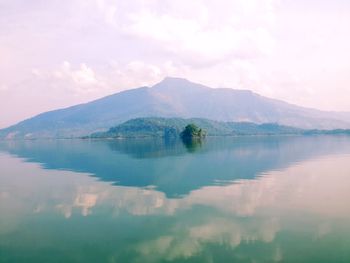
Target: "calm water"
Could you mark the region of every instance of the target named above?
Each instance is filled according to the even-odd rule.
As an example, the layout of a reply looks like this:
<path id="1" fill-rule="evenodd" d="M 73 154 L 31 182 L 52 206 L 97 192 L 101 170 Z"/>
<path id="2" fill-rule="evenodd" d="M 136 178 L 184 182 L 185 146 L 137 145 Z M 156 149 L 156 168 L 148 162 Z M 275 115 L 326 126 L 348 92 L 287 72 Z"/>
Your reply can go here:
<path id="1" fill-rule="evenodd" d="M 314 262 L 321 263 L 350 262 L 350 137 L 334 136 L 314 136 L 308 137 L 273 137 L 208 139 L 201 144 L 185 145 L 177 141 L 146 140 L 94 141 L 67 140 L 49 141 L 0 142 L 0 262 L 213 262 Z"/>

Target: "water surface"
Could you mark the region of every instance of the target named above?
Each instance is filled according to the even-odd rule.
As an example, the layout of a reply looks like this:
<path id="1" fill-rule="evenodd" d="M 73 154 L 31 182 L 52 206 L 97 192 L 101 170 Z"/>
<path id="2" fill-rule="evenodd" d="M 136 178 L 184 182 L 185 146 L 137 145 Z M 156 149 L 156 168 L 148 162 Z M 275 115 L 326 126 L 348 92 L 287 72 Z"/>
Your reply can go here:
<path id="1" fill-rule="evenodd" d="M 186 145 L 178 141 L 146 140 L 89 141 L 77 140 L 0 142 L 0 262 L 328 262 L 350 262 L 350 136 L 306 136 L 302 137 L 257 137 L 208 139 L 200 144 Z"/>

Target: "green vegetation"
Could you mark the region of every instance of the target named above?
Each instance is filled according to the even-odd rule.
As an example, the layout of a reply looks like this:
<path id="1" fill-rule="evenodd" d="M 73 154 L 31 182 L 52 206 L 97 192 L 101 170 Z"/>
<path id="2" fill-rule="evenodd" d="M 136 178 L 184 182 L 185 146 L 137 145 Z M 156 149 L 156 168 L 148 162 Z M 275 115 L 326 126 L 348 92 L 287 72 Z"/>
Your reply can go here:
<path id="1" fill-rule="evenodd" d="M 93 133 L 90 137 L 95 138 L 137 138 L 154 137 L 177 138 L 180 133 L 182 125 L 176 121 L 172 119 L 158 118 L 137 118 L 125 122 L 117 126 L 111 128 L 106 132 Z"/>
<path id="2" fill-rule="evenodd" d="M 186 126 L 180 134 L 183 143 L 189 152 L 194 152 L 199 148 L 201 147 L 202 142 L 202 138 L 204 138 L 206 134 L 203 130 L 196 125 L 192 123 L 187 125 Z"/>
<path id="3" fill-rule="evenodd" d="M 204 136 L 235 136 L 274 135 L 294 135 L 343 134 L 350 134 L 350 130 L 307 130 L 281 125 L 274 123 L 258 124 L 246 122 L 222 122 L 199 118 L 186 119 L 178 118 L 162 118 L 151 117 L 147 118 L 139 118 L 130 120 L 109 129 L 108 131 L 95 133 L 85 138 L 133 138 L 162 137 L 167 139 L 183 137 L 196 138 L 200 138 Z"/>
<path id="4" fill-rule="evenodd" d="M 188 124 L 180 134 L 181 138 L 186 139 L 202 138 L 205 137 L 205 133 L 202 129 L 195 125 L 196 124 L 190 123 L 192 124 Z"/>

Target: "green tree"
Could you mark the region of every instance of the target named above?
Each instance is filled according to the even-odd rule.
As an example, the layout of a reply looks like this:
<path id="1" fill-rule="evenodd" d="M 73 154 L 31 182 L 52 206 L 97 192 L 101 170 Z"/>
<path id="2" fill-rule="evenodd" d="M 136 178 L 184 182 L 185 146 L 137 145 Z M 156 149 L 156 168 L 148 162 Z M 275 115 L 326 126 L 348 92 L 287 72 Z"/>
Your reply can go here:
<path id="1" fill-rule="evenodd" d="M 200 128 L 198 127 L 194 124 L 188 124 L 180 134 L 181 138 L 185 139 L 200 138 L 204 137 L 205 136 L 205 132 Z"/>

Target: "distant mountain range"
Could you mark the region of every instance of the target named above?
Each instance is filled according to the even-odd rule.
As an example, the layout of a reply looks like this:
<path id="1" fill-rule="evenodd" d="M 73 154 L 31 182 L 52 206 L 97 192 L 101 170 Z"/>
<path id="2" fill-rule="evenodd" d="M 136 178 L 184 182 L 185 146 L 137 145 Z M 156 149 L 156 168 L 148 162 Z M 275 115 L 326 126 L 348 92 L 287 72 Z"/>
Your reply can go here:
<path id="1" fill-rule="evenodd" d="M 131 119 L 145 117 L 184 118 L 202 118 L 225 122 L 250 122 L 258 124 L 271 123 L 305 129 L 339 129 L 350 128 L 350 113 L 327 112 L 295 106 L 281 101 L 264 97 L 247 90 L 237 90 L 224 88 L 214 89 L 179 78 L 167 78 L 152 87 L 143 87 L 121 92 L 84 104 L 77 105 L 72 107 L 46 112 L 7 128 L 0 130 L 0 138 L 57 138 L 78 137 L 101 131 L 105 131 L 112 127 Z"/>

